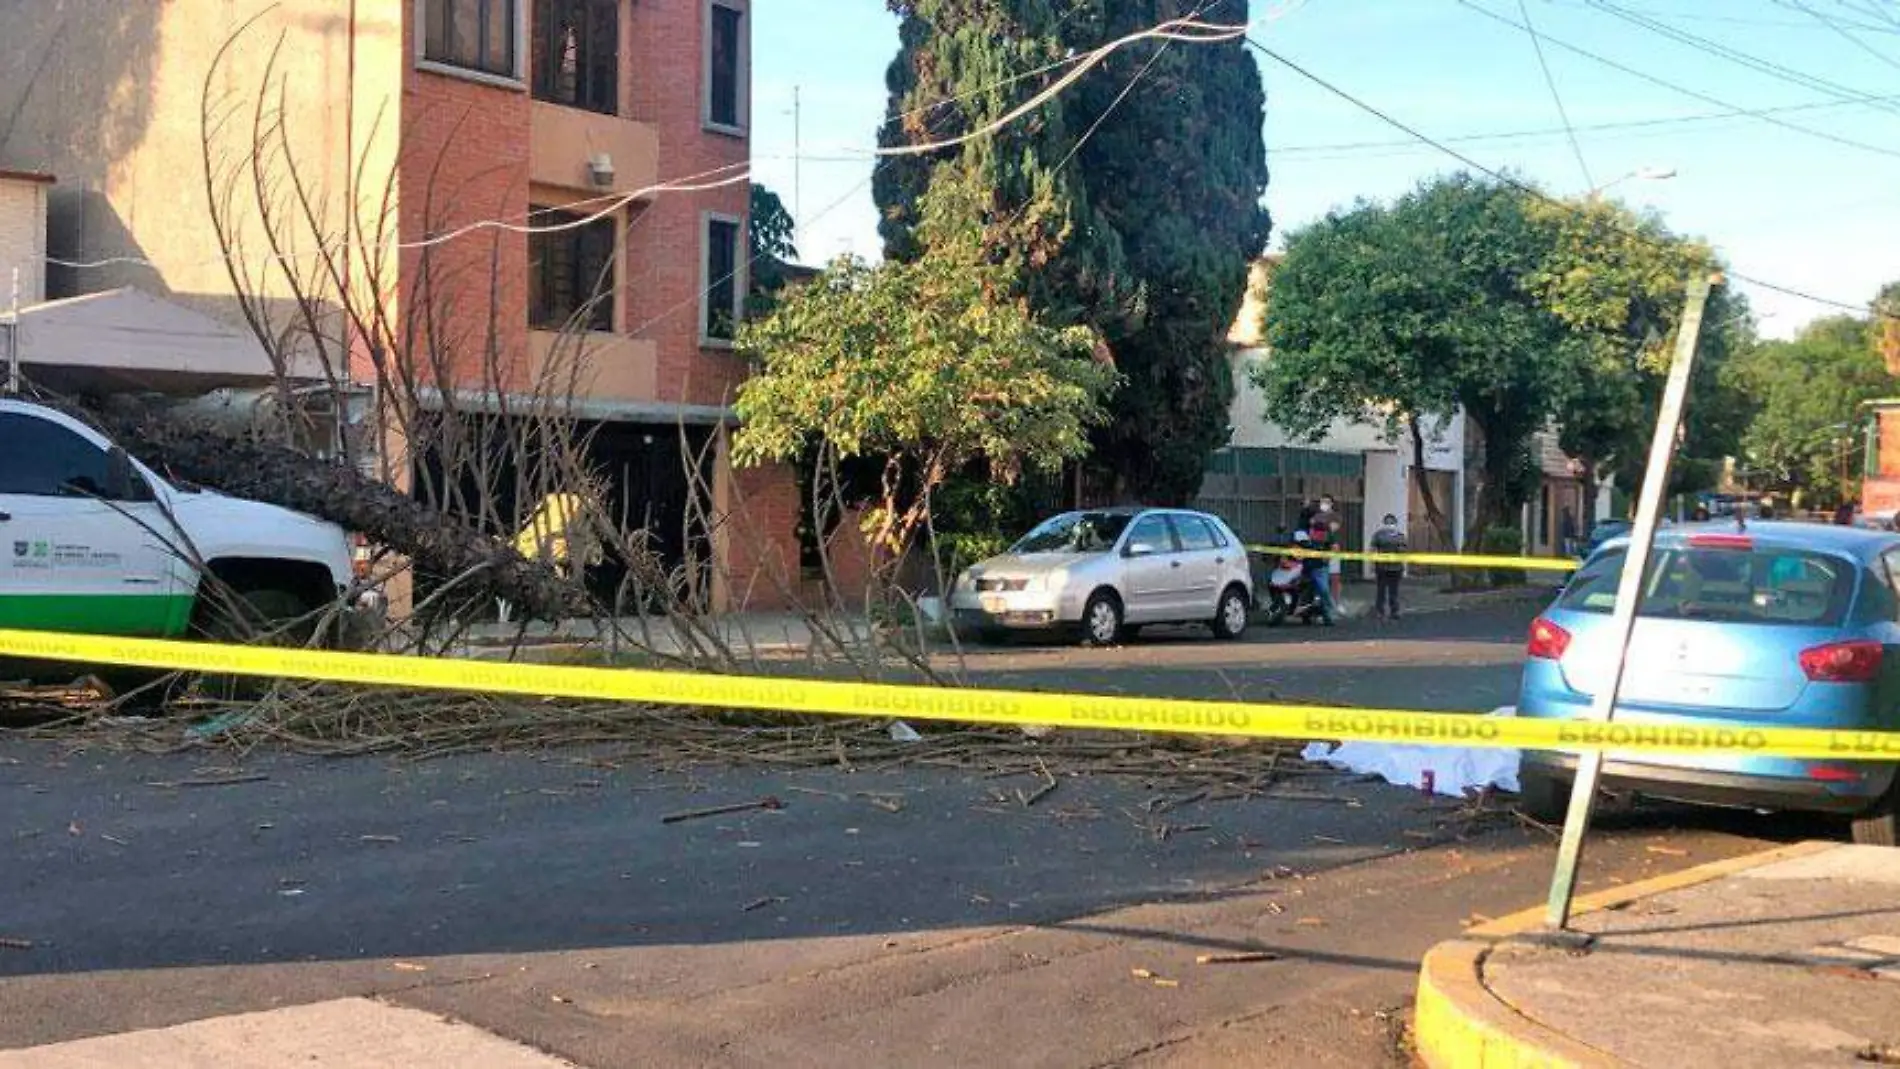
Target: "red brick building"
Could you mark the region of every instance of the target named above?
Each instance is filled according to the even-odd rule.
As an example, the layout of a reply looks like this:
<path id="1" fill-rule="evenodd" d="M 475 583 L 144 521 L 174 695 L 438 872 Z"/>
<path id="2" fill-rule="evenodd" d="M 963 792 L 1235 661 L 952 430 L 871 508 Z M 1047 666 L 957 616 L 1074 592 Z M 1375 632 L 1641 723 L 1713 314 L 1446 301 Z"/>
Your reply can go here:
<path id="1" fill-rule="evenodd" d="M 272 330 L 303 329 L 354 355 L 353 377 L 371 383 L 371 352 L 431 356 L 421 405 L 501 416 L 558 374 L 623 523 L 653 531 L 662 554 L 675 562 L 691 548 L 716 560 L 716 604 L 766 606 L 796 577 L 797 491 L 788 471 L 733 471 L 725 460 L 734 391 L 748 370 L 730 346 L 746 290 L 752 0 L 292 0 L 244 5 L 224 0 L 67 0 L 23 6 L 0 35 L 0 108 L 10 116 L 0 167 L 58 174 L 47 193 L 49 254 L 57 261 L 48 274 L 49 298 L 131 286 L 267 335 L 246 313 L 245 298 L 277 318 Z M 313 274 L 315 261 L 273 257 L 346 238 L 357 311 L 382 323 L 367 331 L 323 303 L 305 317 L 283 263 Z M 705 468 L 715 520 L 687 536 L 686 450 L 713 458 Z M 381 460 L 400 483 L 421 465 L 385 433 Z M 313 205 L 307 226 L 292 188 Z"/>
<path id="2" fill-rule="evenodd" d="M 634 525 L 647 524 L 664 554 L 677 558 L 685 498 L 680 440 L 714 455 L 712 513 L 728 517 L 706 533 L 724 605 L 761 607 L 776 602 L 783 580 L 795 579 L 798 500 L 786 470 L 732 471 L 726 459 L 731 400 L 747 369 L 731 345 L 746 293 L 750 82 L 750 0 L 417 0 L 404 25 L 404 48 L 415 57 L 402 82 L 401 227 L 407 245 L 486 219 L 527 220 L 531 226 L 566 230 L 459 240 L 403 253 L 404 304 L 446 303 L 458 311 L 430 321 L 428 330 L 489 330 L 488 321 L 462 312 L 493 313 L 493 347 L 507 373 L 527 389 L 561 346 L 579 347 L 579 415 L 589 420 L 597 457 L 618 499 L 608 503 Z M 488 347 L 445 338 L 454 351 L 481 353 Z"/>

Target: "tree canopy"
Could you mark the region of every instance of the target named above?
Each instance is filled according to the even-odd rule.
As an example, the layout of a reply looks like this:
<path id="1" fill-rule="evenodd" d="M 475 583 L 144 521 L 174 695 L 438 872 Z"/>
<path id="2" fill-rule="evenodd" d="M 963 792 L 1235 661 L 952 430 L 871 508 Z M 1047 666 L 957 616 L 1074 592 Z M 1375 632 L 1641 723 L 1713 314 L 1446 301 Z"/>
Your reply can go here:
<path id="1" fill-rule="evenodd" d="M 1737 372 L 1742 384 L 1761 406 L 1743 437 L 1744 456 L 1753 471 L 1778 489 L 1800 489 L 1822 501 L 1857 498 L 1864 435 L 1859 403 L 1891 393 L 1895 386 L 1879 351 L 1886 331 L 1865 319 L 1844 315 L 1820 319 L 1806 326 L 1790 341 L 1766 341 L 1738 360 Z"/>
<path id="2" fill-rule="evenodd" d="M 1386 423 L 1393 432 L 1407 416 L 1463 410 L 1483 445 L 1476 530 L 1506 523 L 1536 484 L 1538 473 L 1529 449 L 1532 434 L 1556 424 L 1565 451 L 1584 460 L 1591 477 L 1600 470 L 1640 471 L 1689 276 L 1714 269 L 1711 251 L 1613 203 L 1550 201 L 1519 184 L 1458 174 L 1430 182 L 1388 206 L 1362 203 L 1293 234 L 1273 280 L 1272 310 L 1264 332 L 1273 356 L 1257 373 L 1274 421 L 1296 434 L 1318 436 L 1336 419 Z M 1736 439 L 1744 412 L 1722 370 L 1735 340 L 1748 336 L 1745 304 L 1718 291 L 1705 314 L 1690 422 L 1692 447 L 1717 455 Z"/>
<path id="3" fill-rule="evenodd" d="M 1578 391 L 1590 348 L 1533 289 L 1531 281 L 1553 259 L 1558 234 L 1530 211 L 1526 196 L 1512 186 L 1459 175 L 1423 186 L 1389 207 L 1364 203 L 1293 233 L 1273 280 L 1272 313 L 1265 326 L 1271 357 L 1256 373 L 1274 421 L 1293 433 L 1317 437 L 1336 419 L 1388 422 L 1419 413 L 1445 413 L 1461 408 L 1484 446 L 1476 530 L 1503 523 L 1535 483 L 1528 443 Z"/>
<path id="4" fill-rule="evenodd" d="M 1088 325 L 1103 337 L 1128 387 L 1114 395 L 1110 421 L 1094 430 L 1092 462 L 1117 496 L 1163 503 L 1184 502 L 1198 490 L 1206 455 L 1225 442 L 1233 387 L 1223 339 L 1244 292 L 1248 263 L 1264 249 L 1270 222 L 1260 202 L 1267 180 L 1262 124 L 1264 95 L 1256 65 L 1240 43 L 1149 42 L 1123 48 L 1069 90 L 1004 130 L 928 156 L 897 158 L 879 171 L 874 188 L 888 257 L 902 260 L 924 255 L 932 241 L 917 225 L 919 200 L 939 181 L 968 183 L 981 192 L 977 219 L 990 260 L 1014 265 L 1020 291 L 1051 323 Z M 964 134 L 1002 116 L 1058 75 L 1021 76 L 1190 10 L 1176 0 L 892 0 L 901 19 L 901 50 L 889 68 L 890 118 L 880 133 L 884 145 L 917 144 Z M 1225 0 L 1220 21 L 1245 22 L 1247 3 Z"/>
<path id="5" fill-rule="evenodd" d="M 796 459 L 816 440 L 844 460 L 867 459 L 883 464 L 882 502 L 870 521 L 876 544 L 896 552 L 907 546 L 927 513 L 930 495 L 946 479 L 976 462 L 1005 481 L 1025 467 L 1053 469 L 1086 453 L 1088 429 L 1104 420 L 1102 400 L 1115 382 L 1112 370 L 1094 358 L 1095 336 L 1085 327 L 1048 327 L 1019 299 L 997 299 L 1009 287 L 1008 268 L 986 262 L 973 229 L 959 242 L 946 240 L 921 259 L 872 266 L 854 258 L 841 258 L 810 284 L 790 290 L 770 315 L 743 326 L 738 344 L 761 364 L 758 372 L 741 387 L 736 406 L 742 425 L 733 445 L 735 462 L 749 464 Z"/>

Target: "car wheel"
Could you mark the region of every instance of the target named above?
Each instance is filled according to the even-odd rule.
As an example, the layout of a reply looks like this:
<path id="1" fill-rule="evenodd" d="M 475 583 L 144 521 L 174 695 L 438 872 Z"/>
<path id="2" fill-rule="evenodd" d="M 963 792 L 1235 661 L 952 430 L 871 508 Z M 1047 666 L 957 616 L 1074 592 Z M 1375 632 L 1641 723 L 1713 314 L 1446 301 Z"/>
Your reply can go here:
<path id="1" fill-rule="evenodd" d="M 1851 831 L 1852 841 L 1857 844 L 1891 847 L 1900 846 L 1900 782 L 1897 782 L 1882 802 L 1872 811 L 1853 820 Z"/>
<path id="2" fill-rule="evenodd" d="M 1520 771 L 1520 787 L 1519 808 L 1532 819 L 1544 824 L 1560 824 L 1566 819 L 1572 791 L 1571 783 L 1549 773 L 1526 768 Z"/>
<path id="3" fill-rule="evenodd" d="M 1101 591 L 1091 596 L 1085 607 L 1083 617 L 1083 636 L 1085 644 L 1098 647 L 1114 645 L 1124 635 L 1123 611 L 1119 600 L 1109 591 Z"/>
<path id="4" fill-rule="evenodd" d="M 1215 637 L 1224 640 L 1236 640 L 1244 634 L 1249 622 L 1250 613 L 1249 598 L 1242 588 L 1235 586 L 1228 589 L 1221 597 L 1212 626 Z"/>
<path id="5" fill-rule="evenodd" d="M 979 643 L 988 646 L 1001 646 L 1008 640 L 1008 634 L 1004 629 L 992 627 L 983 627 L 976 630 L 976 637 Z"/>

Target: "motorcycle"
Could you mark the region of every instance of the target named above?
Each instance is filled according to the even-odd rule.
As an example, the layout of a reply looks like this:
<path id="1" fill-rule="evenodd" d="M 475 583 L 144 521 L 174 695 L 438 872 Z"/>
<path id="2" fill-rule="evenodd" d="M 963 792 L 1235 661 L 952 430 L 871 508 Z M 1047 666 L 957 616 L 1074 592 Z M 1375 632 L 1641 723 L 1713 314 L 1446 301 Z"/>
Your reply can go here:
<path id="1" fill-rule="evenodd" d="M 1288 556 L 1280 558 L 1273 571 L 1269 574 L 1267 586 L 1268 594 L 1265 623 L 1269 626 L 1279 626 L 1289 619 L 1297 619 L 1309 626 L 1319 622 L 1330 626 L 1333 622 L 1318 594 L 1317 583 L 1324 580 L 1324 572 L 1308 568 L 1302 559 Z"/>

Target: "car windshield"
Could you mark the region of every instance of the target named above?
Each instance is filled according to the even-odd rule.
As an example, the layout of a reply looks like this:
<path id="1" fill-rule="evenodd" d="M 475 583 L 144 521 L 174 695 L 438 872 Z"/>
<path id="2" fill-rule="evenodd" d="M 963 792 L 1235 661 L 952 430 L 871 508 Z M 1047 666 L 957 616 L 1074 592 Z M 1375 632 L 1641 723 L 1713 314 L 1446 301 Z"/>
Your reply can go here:
<path id="1" fill-rule="evenodd" d="M 1855 581 L 1855 566 L 1845 559 L 1797 549 L 1707 547 L 1657 547 L 1647 578 L 1641 615 L 1646 618 L 1691 619 L 1771 625 L 1834 626 L 1844 619 Z M 1563 609 L 1606 614 L 1614 610 L 1625 554 L 1617 549 L 1593 560 L 1570 582 L 1558 604 Z"/>
<path id="2" fill-rule="evenodd" d="M 1115 512 L 1082 512 L 1062 515 L 1046 521 L 1020 540 L 1010 551 L 1016 554 L 1105 552 L 1112 549 L 1133 518 L 1132 514 Z"/>

